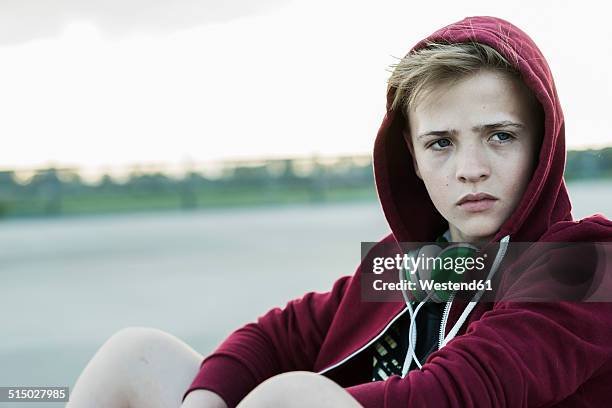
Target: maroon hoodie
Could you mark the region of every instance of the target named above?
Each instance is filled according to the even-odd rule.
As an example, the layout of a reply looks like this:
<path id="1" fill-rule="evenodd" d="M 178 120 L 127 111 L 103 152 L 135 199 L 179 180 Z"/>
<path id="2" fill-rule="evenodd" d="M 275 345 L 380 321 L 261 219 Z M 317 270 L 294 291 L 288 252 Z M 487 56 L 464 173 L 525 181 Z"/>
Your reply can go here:
<path id="1" fill-rule="evenodd" d="M 562 302 L 549 303 L 519 302 L 478 303 L 452 340 L 429 356 L 422 369 L 410 371 L 406 377 L 392 376 L 385 381 L 371 382 L 372 362 L 368 347 L 407 306 L 402 302 L 364 302 L 361 297 L 360 266 L 354 275 L 339 278 L 329 293 L 310 293 L 288 303 L 284 309 L 276 308 L 234 332 L 201 364 L 201 369 L 185 395 L 195 389 L 208 389 L 218 393 L 232 408 L 263 380 L 282 372 L 304 370 L 321 373 L 341 385 L 365 407 L 537 407 L 541 406 L 586 407 L 609 407 L 612 382 L 612 303 Z M 565 159 L 564 119 L 551 73 L 539 49 L 524 32 L 504 20 L 490 17 L 470 17 L 441 29 L 416 45 L 413 49 L 424 47 L 426 41 L 460 42 L 475 41 L 494 47 L 516 67 L 543 107 L 545 132 L 535 173 L 515 211 L 502 226 L 493 240 L 561 242 L 585 241 L 594 242 L 611 242 L 612 223 L 599 213 L 581 220 L 572 220 L 570 199 L 563 178 Z M 380 244 L 397 241 L 432 242 L 448 228 L 448 224 L 436 210 L 422 182 L 414 172 L 411 156 L 402 136 L 403 114 L 390 109 L 394 91 L 392 87 L 387 94 L 387 111 L 376 138 L 373 156 L 376 185 L 381 203 L 392 232 Z M 451 303 L 445 333 L 455 324 L 467 304 L 458 300 Z"/>

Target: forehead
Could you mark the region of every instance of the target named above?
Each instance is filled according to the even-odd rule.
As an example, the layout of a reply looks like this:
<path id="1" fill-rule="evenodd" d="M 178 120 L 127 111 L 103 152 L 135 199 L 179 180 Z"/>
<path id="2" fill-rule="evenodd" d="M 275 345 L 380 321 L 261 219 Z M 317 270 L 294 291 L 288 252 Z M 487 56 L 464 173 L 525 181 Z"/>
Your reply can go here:
<path id="1" fill-rule="evenodd" d="M 457 129 L 468 129 L 482 123 L 494 123 L 504 121 L 520 122 L 528 126 L 533 119 L 533 106 L 532 99 L 527 88 L 519 79 L 501 71 L 489 70 L 481 70 L 466 77 L 453 81 L 441 82 L 426 88 L 424 93 L 416 98 L 415 102 L 409 111 L 409 117 L 410 127 L 413 133 L 426 129 L 430 130 Z"/>

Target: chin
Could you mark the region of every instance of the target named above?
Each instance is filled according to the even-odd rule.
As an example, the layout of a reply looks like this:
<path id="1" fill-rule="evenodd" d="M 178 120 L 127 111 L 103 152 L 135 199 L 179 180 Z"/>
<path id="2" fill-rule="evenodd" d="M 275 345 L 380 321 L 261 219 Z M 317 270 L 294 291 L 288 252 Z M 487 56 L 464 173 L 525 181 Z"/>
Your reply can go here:
<path id="1" fill-rule="evenodd" d="M 464 225 L 458 225 L 456 226 L 464 237 L 471 237 L 471 240 L 482 241 L 487 240 L 491 237 L 495 235 L 499 229 L 500 225 L 496 222 L 488 222 L 484 220 L 474 220 L 475 222 Z"/>

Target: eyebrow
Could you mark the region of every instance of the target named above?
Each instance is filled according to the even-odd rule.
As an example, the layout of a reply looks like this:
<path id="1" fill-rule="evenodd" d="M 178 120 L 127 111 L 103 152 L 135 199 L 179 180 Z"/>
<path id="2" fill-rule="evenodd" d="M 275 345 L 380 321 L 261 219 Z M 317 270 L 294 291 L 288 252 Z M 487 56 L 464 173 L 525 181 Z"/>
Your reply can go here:
<path id="1" fill-rule="evenodd" d="M 480 132 L 484 130 L 490 130 L 498 128 L 513 127 L 519 129 L 525 129 L 523 124 L 510 121 L 501 121 L 499 122 L 479 125 L 472 127 L 472 131 L 476 132 Z M 448 129 L 446 130 L 437 130 L 427 131 L 418 135 L 417 138 L 418 139 L 429 136 L 442 136 L 455 135 L 459 132 L 455 129 Z"/>

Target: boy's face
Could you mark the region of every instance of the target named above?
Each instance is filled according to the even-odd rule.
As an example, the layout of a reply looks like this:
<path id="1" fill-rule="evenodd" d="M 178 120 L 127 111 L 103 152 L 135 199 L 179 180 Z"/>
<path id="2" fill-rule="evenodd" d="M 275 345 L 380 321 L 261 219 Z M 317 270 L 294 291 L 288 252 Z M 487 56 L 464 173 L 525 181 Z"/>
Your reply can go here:
<path id="1" fill-rule="evenodd" d="M 500 71 L 482 70 L 456 82 L 437 85 L 427 93 L 417 99 L 408 113 L 415 169 L 424 184 L 435 207 L 448 222 L 453 241 L 478 242 L 492 239 L 503 223 L 513 212 L 520 201 L 536 165 L 541 135 L 541 125 L 536 106 L 527 89 L 520 80 Z M 487 193 L 496 199 L 459 204 L 459 200 L 468 193 Z"/>

